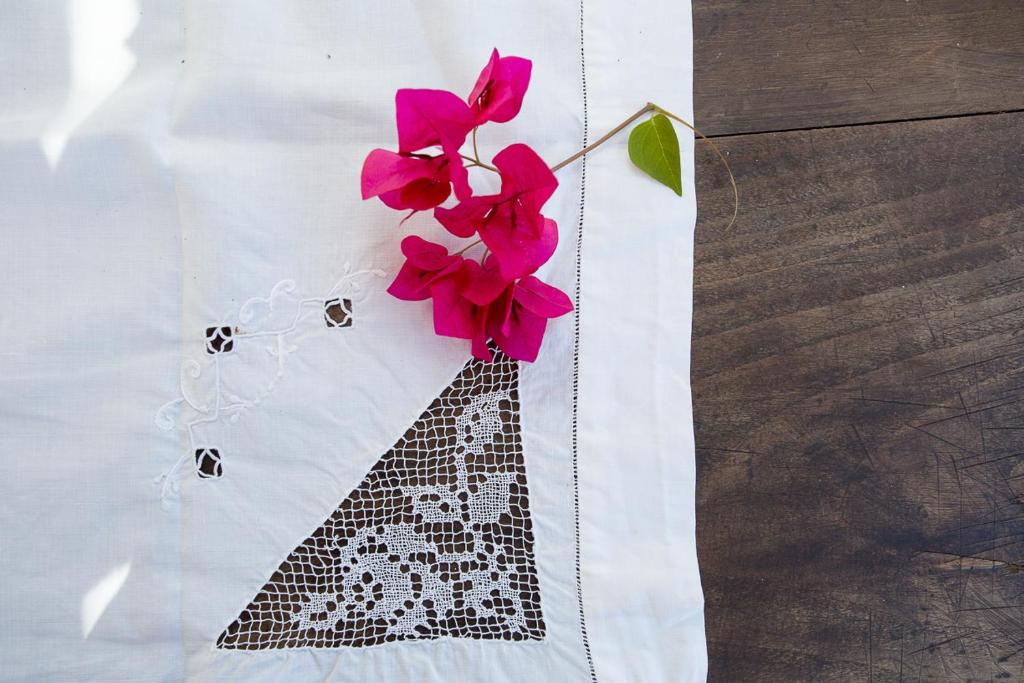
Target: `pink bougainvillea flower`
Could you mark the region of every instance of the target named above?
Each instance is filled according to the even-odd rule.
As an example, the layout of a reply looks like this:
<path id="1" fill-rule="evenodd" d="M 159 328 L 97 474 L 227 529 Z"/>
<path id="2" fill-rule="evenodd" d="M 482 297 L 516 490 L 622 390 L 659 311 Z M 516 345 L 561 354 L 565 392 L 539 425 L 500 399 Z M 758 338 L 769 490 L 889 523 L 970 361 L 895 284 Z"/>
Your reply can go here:
<path id="1" fill-rule="evenodd" d="M 475 115 L 464 102 L 451 92 L 425 89 L 399 89 L 396 94 L 396 110 L 400 154 L 408 155 L 432 146 L 440 146 L 444 156 L 449 161 L 447 169 L 456 195 L 461 201 L 473 195 L 468 182 L 468 173 L 463 165 L 459 152 L 469 133 L 476 125 Z"/>
<path id="2" fill-rule="evenodd" d="M 573 305 L 565 293 L 530 275 L 514 283 L 502 278 L 496 257 L 490 256 L 483 267 L 474 261 L 465 260 L 448 276 L 435 280 L 431 287 L 433 297 L 435 332 L 441 335 L 471 340 L 473 356 L 491 361 L 492 355 L 487 343 L 490 338 L 511 358 L 532 362 L 536 359 L 549 319 L 563 315 L 573 310 Z"/>
<path id="3" fill-rule="evenodd" d="M 501 192 L 496 195 L 472 197 L 451 208 L 437 207 L 434 212 L 435 218 L 451 232 L 459 237 L 470 237 L 476 232 L 498 259 L 503 276 L 510 280 L 532 273 L 550 257 L 557 245 L 557 226 L 555 222 L 542 216 L 540 210 L 558 186 L 557 180 L 543 160 L 526 144 L 513 144 L 500 152 L 493 160 L 501 175 Z"/>
<path id="4" fill-rule="evenodd" d="M 451 192 L 449 169 L 450 162 L 446 156 L 404 155 L 381 149 L 374 149 L 364 161 L 361 178 L 362 199 L 379 196 L 383 203 L 392 209 L 420 211 L 436 207 L 447 199 Z"/>
<path id="5" fill-rule="evenodd" d="M 434 325 L 435 333 L 439 335 L 471 340 L 473 355 L 489 361 L 492 357 L 487 347 L 486 326 L 487 307 L 474 304 L 463 295 L 472 277 L 473 261 L 466 261 L 456 274 L 439 282 L 432 288 Z"/>
<path id="6" fill-rule="evenodd" d="M 430 298 L 432 285 L 458 271 L 465 259 L 459 254 L 450 254 L 444 246 L 426 241 L 417 236 L 408 236 L 401 242 L 401 250 L 407 259 L 387 291 L 398 299 L 409 301 L 418 301 Z"/>
<path id="7" fill-rule="evenodd" d="M 500 274 L 496 259 L 492 255 L 483 266 L 474 261 L 464 260 L 452 275 L 436 281 L 431 287 L 433 298 L 434 325 L 436 334 L 471 340 L 472 355 L 485 360 L 492 360 L 492 355 L 488 345 L 488 320 L 496 314 L 492 304 L 511 286 Z"/>
<path id="8" fill-rule="evenodd" d="M 376 148 L 365 158 L 360 187 L 364 199 L 376 196 L 393 209 L 420 211 L 433 207 L 435 217 L 453 234 L 466 239 L 478 235 L 491 254 L 481 262 L 462 257 L 464 250 L 451 254 L 446 247 L 415 236 L 404 238 L 401 247 L 406 260 L 388 290 L 396 298 L 412 301 L 431 299 L 436 334 L 470 340 L 473 356 L 491 361 L 491 340 L 512 358 L 530 362 L 536 360 L 549 319 L 571 312 L 574 306 L 564 292 L 537 279 L 532 274 L 552 256 L 558 242 L 557 224 L 540 212 L 559 184 L 545 162 L 527 145 L 515 144 L 504 149 L 492 161 L 502 180 L 499 194 L 474 198 L 460 150 L 470 132 L 485 122 L 507 122 L 519 113 L 531 74 L 531 61 L 516 57 L 501 57 L 495 49 L 466 103 L 447 90 L 402 89 L 395 94 L 399 149 L 395 152 Z M 449 209 L 441 206 L 453 192 L 460 202 Z"/>
<path id="9" fill-rule="evenodd" d="M 541 216 L 541 232 L 535 237 L 514 222 L 496 221 L 483 225 L 479 233 L 484 242 L 498 258 L 504 275 L 511 279 L 531 274 L 550 259 L 556 249 L 558 242 L 557 224 L 554 220 Z"/>
<path id="10" fill-rule="evenodd" d="M 509 121 L 519 113 L 530 80 L 532 64 L 530 60 L 513 56 L 501 58 L 495 48 L 488 63 L 481 72 L 468 100 L 476 119 L 478 125 L 490 121 L 500 123 Z"/>
<path id="11" fill-rule="evenodd" d="M 507 288 L 497 300 L 491 304 L 492 314 L 487 317 L 487 333 L 507 355 L 515 359 L 532 362 L 536 359 L 543 339 L 548 319 L 558 317 L 573 310 L 573 305 L 565 293 L 533 276 L 527 276 Z"/>

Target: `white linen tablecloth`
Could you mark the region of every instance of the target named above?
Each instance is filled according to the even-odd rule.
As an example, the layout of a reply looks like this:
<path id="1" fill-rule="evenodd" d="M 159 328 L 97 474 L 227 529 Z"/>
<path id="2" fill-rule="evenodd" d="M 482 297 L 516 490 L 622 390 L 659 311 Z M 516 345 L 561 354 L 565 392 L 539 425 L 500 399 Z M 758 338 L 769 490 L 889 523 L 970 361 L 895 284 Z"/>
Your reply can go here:
<path id="1" fill-rule="evenodd" d="M 526 142 L 552 163 L 598 137 L 649 100 L 692 119 L 690 10 L 688 1 L 418 2 L 63 0 L 5 4 L 0 11 L 0 306 L 0 448 L 5 464 L 0 500 L 0 677 L 6 680 L 699 681 L 706 676 L 703 609 L 694 538 L 694 457 L 689 382 L 694 205 L 692 137 L 681 130 L 684 198 L 680 199 L 629 165 L 624 136 L 558 173 L 560 188 L 544 210 L 560 226 L 560 247 L 540 275 L 574 297 L 577 313 L 552 321 L 536 364 L 506 363 L 483 379 L 465 343 L 432 335 L 429 306 L 397 301 L 383 291 L 402 261 L 397 245 L 406 234 L 440 235 L 427 211 L 404 224 L 380 202 L 359 200 L 359 171 L 369 149 L 394 146 L 394 90 L 403 87 L 444 88 L 466 96 L 492 48 L 533 60 L 533 79 L 519 118 L 481 131 L 481 152 L 489 157 L 511 142 Z M 507 561 L 494 596 L 427 575 L 405 609 L 408 578 L 369 566 L 342 578 L 337 549 L 318 546 L 317 531 L 340 520 L 365 549 L 405 543 L 393 528 L 345 518 L 362 488 L 415 486 L 372 472 L 403 460 L 402 440 L 420 428 L 437 399 L 455 406 L 444 428 L 475 429 L 462 414 L 490 420 L 489 439 L 515 433 L 502 474 L 470 488 L 469 502 L 424 484 L 422 515 L 471 510 L 476 544 L 500 521 L 530 551 L 515 560 L 484 552 L 477 584 Z M 323 577 L 325 571 L 361 595 L 404 612 L 379 633 L 406 633 L 400 638 L 316 645 L 284 638 L 289 628 L 255 617 L 270 585 L 298 592 L 295 576 Z M 419 636 L 427 590 L 498 613 L 494 599 L 518 601 L 489 637 Z M 338 605 L 327 599 L 295 604 L 295 621 L 305 629 Z M 473 446 L 450 475 L 467 486 Z M 487 505 L 515 498 L 519 516 Z M 237 640 L 238 629 L 263 630 L 258 640 Z M 477 395 L 459 393 L 463 382 L 477 382 Z"/>

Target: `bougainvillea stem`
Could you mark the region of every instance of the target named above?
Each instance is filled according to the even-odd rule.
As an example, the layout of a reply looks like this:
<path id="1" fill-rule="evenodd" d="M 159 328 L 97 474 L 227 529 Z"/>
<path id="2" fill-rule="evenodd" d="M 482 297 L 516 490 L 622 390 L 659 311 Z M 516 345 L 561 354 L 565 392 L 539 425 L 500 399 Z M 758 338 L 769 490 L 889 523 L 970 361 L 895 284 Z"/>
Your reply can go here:
<path id="1" fill-rule="evenodd" d="M 463 154 L 459 155 L 465 160 L 471 162 L 467 167 L 480 167 L 493 172 L 497 173 L 499 172 L 497 168 L 480 160 L 470 156 Z"/>
<path id="2" fill-rule="evenodd" d="M 467 251 L 473 247 L 483 243 L 483 239 L 478 239 L 457 252 L 455 252 L 455 255 L 460 255 Z"/>
<path id="3" fill-rule="evenodd" d="M 642 116 L 648 113 L 659 113 L 681 124 L 709 143 L 713 150 L 722 162 L 728 173 L 734 197 L 734 211 L 727 230 L 735 223 L 738 214 L 739 200 L 737 184 L 727 160 L 716 144 L 693 125 L 681 117 L 651 102 L 647 102 L 644 106 L 593 143 L 583 148 L 572 155 L 551 167 L 552 172 L 556 172 L 567 165 L 591 152 L 612 138 Z"/>
<path id="4" fill-rule="evenodd" d="M 734 211 L 726 230 L 730 229 L 737 219 L 739 203 L 738 189 L 735 178 L 728 163 L 725 156 L 714 142 L 690 123 L 678 116 L 652 103 L 648 103 L 655 111 L 664 115 L 674 120 L 692 131 L 710 145 L 725 167 L 728 173 L 734 197 Z"/>
<path id="5" fill-rule="evenodd" d="M 612 138 L 640 117 L 649 112 L 653 111 L 655 105 L 648 103 L 643 107 L 593 143 L 588 145 L 562 161 L 552 166 L 551 169 L 554 173 L 576 160 L 584 156 Z"/>

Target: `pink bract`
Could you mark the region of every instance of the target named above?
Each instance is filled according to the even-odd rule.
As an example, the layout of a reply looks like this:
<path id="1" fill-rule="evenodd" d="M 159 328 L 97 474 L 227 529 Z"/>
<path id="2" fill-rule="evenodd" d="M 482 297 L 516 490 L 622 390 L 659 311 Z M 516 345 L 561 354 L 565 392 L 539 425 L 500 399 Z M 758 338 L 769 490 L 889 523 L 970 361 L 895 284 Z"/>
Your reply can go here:
<path id="1" fill-rule="evenodd" d="M 509 121 L 519 113 L 530 80 L 532 65 L 531 61 L 520 57 L 500 57 L 498 51 L 494 49 L 488 63 L 481 72 L 468 100 L 478 124 L 490 121 L 501 123 Z"/>
<path id="2" fill-rule="evenodd" d="M 417 236 L 408 236 L 402 242 L 401 249 L 407 260 L 388 289 L 389 293 L 399 299 L 410 301 L 424 300 L 431 297 L 431 288 L 433 284 L 457 271 L 463 261 L 462 255 L 450 254 L 444 246 L 426 241 Z"/>
<path id="3" fill-rule="evenodd" d="M 396 94 L 396 113 L 400 154 L 411 154 L 432 146 L 440 146 L 449 163 L 448 170 L 456 195 L 460 200 L 469 198 L 472 194 L 468 181 L 468 173 L 463 165 L 459 151 L 476 122 L 475 117 L 467 105 L 453 93 L 447 91 L 423 89 L 399 89 Z"/>
<path id="4" fill-rule="evenodd" d="M 473 356 L 486 360 L 493 358 L 486 341 L 491 338 L 511 358 L 532 362 L 537 357 L 549 319 L 563 315 L 573 309 L 571 301 L 562 291 L 530 275 L 517 282 L 506 281 L 501 275 L 496 259 L 492 255 L 483 266 L 466 259 L 449 276 L 436 280 L 430 288 L 433 297 L 435 330 L 437 334 L 471 340 Z"/>
<path id="5" fill-rule="evenodd" d="M 364 200 L 378 195 L 383 203 L 393 209 L 420 211 L 436 207 L 447 199 L 451 192 L 448 158 L 444 156 L 408 156 L 381 149 L 374 149 L 364 161 L 361 177 L 361 188 Z"/>
<path id="6" fill-rule="evenodd" d="M 494 165 L 498 168 L 501 178 L 501 192 L 496 195 L 472 197 L 451 208 L 437 207 L 434 212 L 435 218 L 452 233 L 461 237 L 468 237 L 478 232 L 482 240 L 498 259 L 502 274 L 509 280 L 530 274 L 550 258 L 557 245 L 557 224 L 541 215 L 540 210 L 556 189 L 558 182 L 545 162 L 526 144 L 512 144 L 494 157 Z"/>
<path id="7" fill-rule="evenodd" d="M 572 303 L 564 292 L 529 275 L 511 286 L 492 307 L 496 307 L 501 314 L 488 318 L 488 334 L 503 351 L 512 358 L 529 362 L 536 361 L 546 328 L 548 319 L 560 316 L 573 310 Z"/>

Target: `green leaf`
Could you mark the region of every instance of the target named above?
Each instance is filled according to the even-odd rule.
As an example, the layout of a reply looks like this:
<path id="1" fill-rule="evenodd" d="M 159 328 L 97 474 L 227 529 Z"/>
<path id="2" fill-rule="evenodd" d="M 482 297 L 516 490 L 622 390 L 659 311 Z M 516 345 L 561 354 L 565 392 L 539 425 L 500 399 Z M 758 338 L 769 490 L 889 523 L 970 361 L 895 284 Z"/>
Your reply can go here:
<path id="1" fill-rule="evenodd" d="M 631 131 L 628 142 L 628 148 L 630 159 L 638 168 L 674 191 L 677 195 L 682 196 L 680 154 L 678 139 L 670 120 L 662 114 L 656 114 L 650 119 L 639 124 Z"/>

